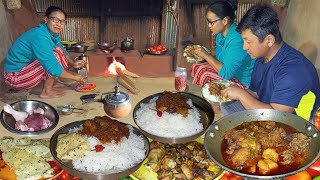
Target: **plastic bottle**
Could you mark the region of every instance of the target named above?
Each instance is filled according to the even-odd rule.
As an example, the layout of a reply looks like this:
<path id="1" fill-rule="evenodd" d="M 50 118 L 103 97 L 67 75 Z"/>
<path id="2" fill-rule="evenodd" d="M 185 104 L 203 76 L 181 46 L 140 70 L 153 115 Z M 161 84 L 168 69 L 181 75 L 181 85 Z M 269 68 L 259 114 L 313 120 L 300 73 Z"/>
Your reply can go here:
<path id="1" fill-rule="evenodd" d="M 186 68 L 181 67 L 177 67 L 176 71 L 175 72 L 175 87 L 176 91 L 182 92 L 180 91 L 185 91 L 187 84 L 187 72 Z"/>

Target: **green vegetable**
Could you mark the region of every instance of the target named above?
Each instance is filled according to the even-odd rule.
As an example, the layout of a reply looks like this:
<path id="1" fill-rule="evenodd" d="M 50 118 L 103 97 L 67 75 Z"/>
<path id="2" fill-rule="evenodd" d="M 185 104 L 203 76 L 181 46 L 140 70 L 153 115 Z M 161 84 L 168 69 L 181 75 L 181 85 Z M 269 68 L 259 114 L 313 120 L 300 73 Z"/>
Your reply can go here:
<path id="1" fill-rule="evenodd" d="M 118 180 L 134 180 L 129 176 L 121 178 Z"/>
<path id="2" fill-rule="evenodd" d="M 320 176 L 316 176 L 318 177 L 313 178 L 313 180 L 320 180 Z"/>

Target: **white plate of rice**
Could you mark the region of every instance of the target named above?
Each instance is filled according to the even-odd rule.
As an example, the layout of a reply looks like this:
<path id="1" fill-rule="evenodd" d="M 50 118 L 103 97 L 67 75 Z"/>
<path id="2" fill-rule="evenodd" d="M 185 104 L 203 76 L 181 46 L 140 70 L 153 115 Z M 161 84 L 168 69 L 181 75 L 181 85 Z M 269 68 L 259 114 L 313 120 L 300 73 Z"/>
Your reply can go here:
<path id="1" fill-rule="evenodd" d="M 232 85 L 235 85 L 236 87 L 236 84 L 230 81 L 226 80 L 216 80 L 205 84 L 202 88 L 202 94 L 204 98 L 208 101 L 213 104 L 217 103 L 221 103 L 232 102 L 233 100 L 223 97 L 220 93 L 222 92 L 218 92 L 217 94 L 212 94 L 209 89 L 211 87 L 209 86 L 214 86 L 219 85 L 224 88 L 221 88 L 221 91 L 226 88 Z"/>
<path id="2" fill-rule="evenodd" d="M 181 114 L 175 113 L 169 113 L 164 111 L 161 117 L 158 116 L 156 109 L 156 101 L 161 94 L 162 93 L 155 94 L 148 97 L 139 102 L 134 109 L 133 116 L 134 120 L 137 125 L 145 135 L 152 139 L 165 143 L 183 143 L 195 139 L 203 134 L 213 121 L 214 117 L 214 113 L 209 103 L 208 103 L 202 98 L 192 94 L 183 92 L 182 94 L 186 96 L 187 102 L 191 107 L 188 111 L 188 116 L 184 118 Z"/>
<path id="3" fill-rule="evenodd" d="M 88 143 L 90 147 L 91 151 L 86 154 L 85 156 L 80 159 L 69 161 L 59 159 L 55 150 L 57 146 L 58 136 L 61 134 L 66 134 L 76 132 L 82 128 L 82 121 L 78 121 L 69 124 L 61 128 L 55 132 L 51 139 L 50 145 L 50 149 L 53 156 L 63 168 L 71 174 L 82 178 L 89 179 L 97 179 L 97 177 L 103 177 L 103 179 L 118 179 L 129 175 L 139 168 L 142 163 L 147 156 L 149 152 L 149 143 L 147 138 L 136 128 L 130 125 L 127 125 L 130 134 L 128 138 L 122 137 L 120 144 L 111 143 L 107 144 L 103 144 L 104 148 L 102 152 L 95 152 L 95 145 L 101 144 L 97 138 L 92 136 L 88 137 L 84 136 Z"/>

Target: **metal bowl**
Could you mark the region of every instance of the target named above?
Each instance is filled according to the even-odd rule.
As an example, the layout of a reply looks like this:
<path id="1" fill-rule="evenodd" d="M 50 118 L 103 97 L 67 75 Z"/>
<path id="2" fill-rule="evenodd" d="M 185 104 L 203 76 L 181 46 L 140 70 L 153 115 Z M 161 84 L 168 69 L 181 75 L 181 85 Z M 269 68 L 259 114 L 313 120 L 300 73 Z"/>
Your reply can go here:
<path id="1" fill-rule="evenodd" d="M 77 121 L 68 124 L 62 127 L 56 131 L 53 135 L 50 140 L 50 150 L 52 155 L 62 168 L 72 175 L 75 176 L 85 179 L 92 180 L 90 179 L 103 180 L 116 180 L 127 176 L 131 174 L 139 168 L 149 153 L 149 142 L 148 140 L 137 128 L 133 127 L 133 132 L 144 139 L 144 148 L 146 151 L 145 158 L 139 163 L 128 169 L 120 171 L 112 171 L 103 173 L 99 173 L 80 171 L 75 169 L 72 164 L 71 161 L 63 161 L 57 157 L 57 153 L 56 151 L 58 139 L 59 134 L 68 134 L 70 129 L 77 128 L 75 127 L 80 127 L 83 123 L 85 121 Z M 127 125 L 127 124 L 120 122 L 121 123 L 125 125 Z"/>
<path id="2" fill-rule="evenodd" d="M 208 155 L 215 163 L 224 169 L 240 176 L 246 177 L 250 179 L 280 179 L 297 173 L 304 170 L 308 167 L 312 165 L 320 156 L 320 133 L 313 124 L 300 117 L 290 113 L 269 109 L 261 109 L 257 110 L 248 110 L 239 112 L 223 117 L 211 125 L 205 135 L 205 148 Z M 221 151 L 221 144 L 224 137 L 225 132 L 243 123 L 243 122 L 260 121 L 273 121 L 283 123 L 288 125 L 294 128 L 298 131 L 304 133 L 308 136 L 312 138 L 311 142 L 308 156 L 303 164 L 297 170 L 283 174 L 262 176 L 263 175 L 255 175 L 242 173 L 230 168 L 223 159 Z"/>
<path id="3" fill-rule="evenodd" d="M 79 45 L 74 45 L 73 48 L 74 51 L 78 53 L 85 53 L 87 50 L 89 46 L 80 45 L 78 44 Z"/>
<path id="4" fill-rule="evenodd" d="M 135 123 L 146 136 L 156 141 L 162 142 L 163 143 L 176 144 L 185 143 L 193 140 L 199 137 L 206 132 L 206 131 L 212 123 L 214 120 L 214 113 L 212 109 L 210 104 L 202 98 L 193 94 L 184 92 L 180 93 L 188 99 L 191 99 L 193 104 L 198 110 L 201 116 L 200 115 L 200 120 L 203 125 L 203 130 L 200 132 L 196 134 L 190 136 L 182 137 L 174 138 L 176 137 L 163 137 L 152 134 L 146 131 L 141 127 L 140 127 L 136 121 L 136 112 L 141 106 L 141 104 L 145 104 L 150 102 L 150 100 L 161 95 L 163 93 L 160 93 L 154 94 L 145 98 L 138 103 L 135 107 L 133 111 L 133 118 L 135 122 Z M 178 92 L 173 92 L 176 93 Z M 159 127 L 154 127 L 157 128 Z"/>
<path id="5" fill-rule="evenodd" d="M 61 41 L 61 42 L 66 49 L 67 50 L 72 50 L 74 45 L 78 42 L 70 41 Z"/>
<path id="6" fill-rule="evenodd" d="M 214 80 L 214 81 L 207 83 L 202 87 L 202 95 L 207 101 L 213 105 L 220 105 L 224 104 L 225 105 L 230 104 L 235 102 L 235 100 L 225 99 L 227 100 L 220 100 L 216 97 L 213 95 L 208 95 L 209 92 L 207 92 L 208 90 L 209 85 L 212 84 L 219 83 L 225 85 L 227 87 L 232 85 L 237 86 L 235 83 L 228 80 Z M 210 96 L 212 97 L 209 97 Z"/>
<path id="7" fill-rule="evenodd" d="M 63 115 L 69 115 L 73 113 L 73 109 L 74 110 L 72 105 L 66 105 L 62 107 L 61 110 L 60 110 Z"/>
<path id="8" fill-rule="evenodd" d="M 21 131 L 15 129 L 15 125 L 16 121 L 11 114 L 7 113 L 3 110 L 2 109 L 1 116 L 1 122 L 4 127 L 9 131 L 20 135 L 29 136 L 33 136 L 42 134 L 46 133 L 50 131 L 56 127 L 59 121 L 59 116 L 57 111 L 50 105 L 40 101 L 30 100 L 24 100 L 16 102 L 15 102 L 10 105 L 15 109 L 15 110 L 28 112 L 39 107 L 43 109 L 45 111 L 44 114 L 45 117 L 52 122 L 52 125 L 48 128 L 44 130 L 38 131 L 33 132 Z"/>
<path id="9" fill-rule="evenodd" d="M 117 44 L 115 43 L 111 44 L 113 43 L 109 43 L 105 42 L 103 43 L 99 43 L 98 45 L 101 50 L 114 50 L 112 49 L 116 48 Z"/>
<path id="10" fill-rule="evenodd" d="M 166 54 L 167 51 L 151 51 L 147 50 L 145 51 L 147 54 L 154 55 L 162 55 Z"/>

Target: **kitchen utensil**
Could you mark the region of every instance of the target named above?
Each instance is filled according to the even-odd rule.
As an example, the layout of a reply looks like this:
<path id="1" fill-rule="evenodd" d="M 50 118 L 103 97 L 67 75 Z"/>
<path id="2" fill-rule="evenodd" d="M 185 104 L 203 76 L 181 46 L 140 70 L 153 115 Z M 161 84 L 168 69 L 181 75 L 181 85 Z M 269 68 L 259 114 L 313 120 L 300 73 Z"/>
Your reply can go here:
<path id="1" fill-rule="evenodd" d="M 81 45 L 86 46 L 88 46 L 87 50 L 89 51 L 95 49 L 96 44 L 93 42 L 85 42 L 81 43 Z"/>
<path id="2" fill-rule="evenodd" d="M 73 113 L 73 109 L 66 107 L 65 107 L 61 109 L 61 113 L 64 115 L 69 115 Z"/>
<path id="3" fill-rule="evenodd" d="M 98 45 L 100 49 L 105 50 L 113 51 L 117 46 L 116 42 L 112 44 L 112 43 L 105 42 L 103 43 L 99 43 Z"/>
<path id="4" fill-rule="evenodd" d="M 88 84 L 88 77 L 87 72 L 88 74 L 89 65 L 88 61 L 89 57 L 87 55 L 83 54 L 79 56 L 74 59 L 74 61 L 79 61 L 77 60 L 85 61 L 85 64 L 87 64 L 83 67 L 77 69 L 78 74 L 80 74 L 84 79 L 86 84 L 87 82 Z"/>
<path id="5" fill-rule="evenodd" d="M 245 177 L 249 179 L 280 179 L 284 177 L 292 175 L 304 170 L 315 162 L 320 156 L 320 133 L 313 124 L 300 117 L 295 115 L 291 113 L 269 109 L 259 109 L 255 110 L 248 110 L 234 113 L 230 115 L 222 117 L 222 118 L 212 124 L 207 131 L 205 135 L 205 148 L 208 155 L 215 163 L 224 169 L 235 174 Z M 230 169 L 223 159 L 221 151 L 221 143 L 224 137 L 225 132 L 245 122 L 258 121 L 273 121 L 283 123 L 288 125 L 294 128 L 298 131 L 304 133 L 308 136 L 312 138 L 310 145 L 309 154 L 307 158 L 300 168 L 294 171 L 288 173 L 282 174 L 263 176 L 242 173 L 232 169 Z"/>
<path id="6" fill-rule="evenodd" d="M 193 104 L 198 110 L 201 116 L 200 115 L 200 120 L 203 125 L 203 130 L 200 132 L 196 134 L 190 136 L 184 137 L 174 138 L 162 137 L 148 133 L 136 123 L 137 117 L 136 113 L 143 103 L 144 104 L 149 103 L 151 99 L 153 99 L 160 96 L 163 93 L 159 93 L 151 95 L 143 99 L 139 102 L 138 102 L 133 111 L 133 118 L 136 124 L 143 133 L 148 137 L 156 141 L 172 144 L 185 143 L 193 140 L 199 137 L 204 133 L 205 133 L 214 120 L 214 113 L 212 109 L 210 104 L 202 98 L 193 94 L 184 92 L 180 93 L 188 99 L 191 99 Z"/>
<path id="7" fill-rule="evenodd" d="M 102 94 L 100 99 L 94 99 L 100 94 L 92 94 L 81 96 L 80 99 L 83 103 L 98 102 L 100 102 L 104 104 L 104 110 L 108 116 L 110 116 L 114 118 L 122 118 L 127 116 L 131 112 L 131 108 L 130 97 L 129 95 L 123 92 L 120 92 L 118 84 L 116 87 L 115 85 L 115 91 L 110 92 Z"/>
<path id="8" fill-rule="evenodd" d="M 166 54 L 167 51 L 151 51 L 147 50 L 145 51 L 147 54 L 154 55 L 162 55 Z"/>
<path id="9" fill-rule="evenodd" d="M 83 46 L 85 45 L 77 44 L 79 45 L 74 45 L 73 48 L 74 51 L 78 53 L 85 53 L 87 51 L 88 47 L 89 46 Z"/>
<path id="10" fill-rule="evenodd" d="M 126 37 L 121 43 L 121 50 L 122 52 L 126 52 L 130 50 L 133 50 L 134 48 L 134 40 L 128 37 Z"/>
<path id="11" fill-rule="evenodd" d="M 95 173 L 83 171 L 76 170 L 73 166 L 71 162 L 69 161 L 62 160 L 57 157 L 57 153 L 56 151 L 58 140 L 58 136 L 62 134 L 68 134 L 70 130 L 82 126 L 84 121 L 77 121 L 70 123 L 58 129 L 52 136 L 50 142 L 50 150 L 52 155 L 62 168 L 72 175 L 75 176 L 90 180 L 92 179 L 101 180 L 106 180 L 104 179 L 113 180 L 120 179 L 121 177 L 125 177 L 131 174 L 139 168 L 147 156 L 149 152 L 149 142 L 147 138 L 136 128 L 132 126 L 131 126 L 133 129 L 133 133 L 140 137 L 142 137 L 144 142 L 144 150 L 146 151 L 145 156 L 141 162 L 128 169 L 122 170 L 123 171 L 118 171 L 112 170 L 101 173 Z M 122 123 L 126 125 L 128 124 Z"/>
<path id="12" fill-rule="evenodd" d="M 46 103 L 40 101 L 32 100 L 21 100 L 23 101 L 18 101 L 11 104 L 12 107 L 17 111 L 21 111 L 28 112 L 33 110 L 39 107 L 44 110 L 44 115 L 47 119 L 51 121 L 52 125 L 48 128 L 47 129 L 33 132 L 24 131 L 20 131 L 15 129 L 15 125 L 16 121 L 11 114 L 7 113 L 3 110 L 2 109 L 1 116 L 1 122 L 5 129 L 6 128 L 10 132 L 25 136 L 34 136 L 47 133 L 54 129 L 57 125 L 59 121 L 59 116 L 57 111 L 50 105 Z"/>
<path id="13" fill-rule="evenodd" d="M 69 50 L 73 50 L 73 46 L 78 42 L 70 41 L 61 41 L 61 42 L 66 49 L 66 50 L 71 51 Z"/>
<path id="14" fill-rule="evenodd" d="M 200 45 L 195 45 L 191 44 L 189 45 L 185 48 L 184 49 L 183 56 L 187 61 L 187 62 L 195 64 L 200 63 L 206 62 L 207 61 L 200 57 L 199 57 L 194 54 L 193 55 L 193 50 L 196 48 L 203 48 L 206 52 L 207 50 L 207 53 L 211 54 L 210 50 L 209 49 L 205 47 Z"/>
<path id="15" fill-rule="evenodd" d="M 63 106 L 58 106 L 56 107 L 61 109 L 65 108 L 77 110 L 85 110 L 81 108 L 77 108 L 72 105 L 65 105 Z"/>

